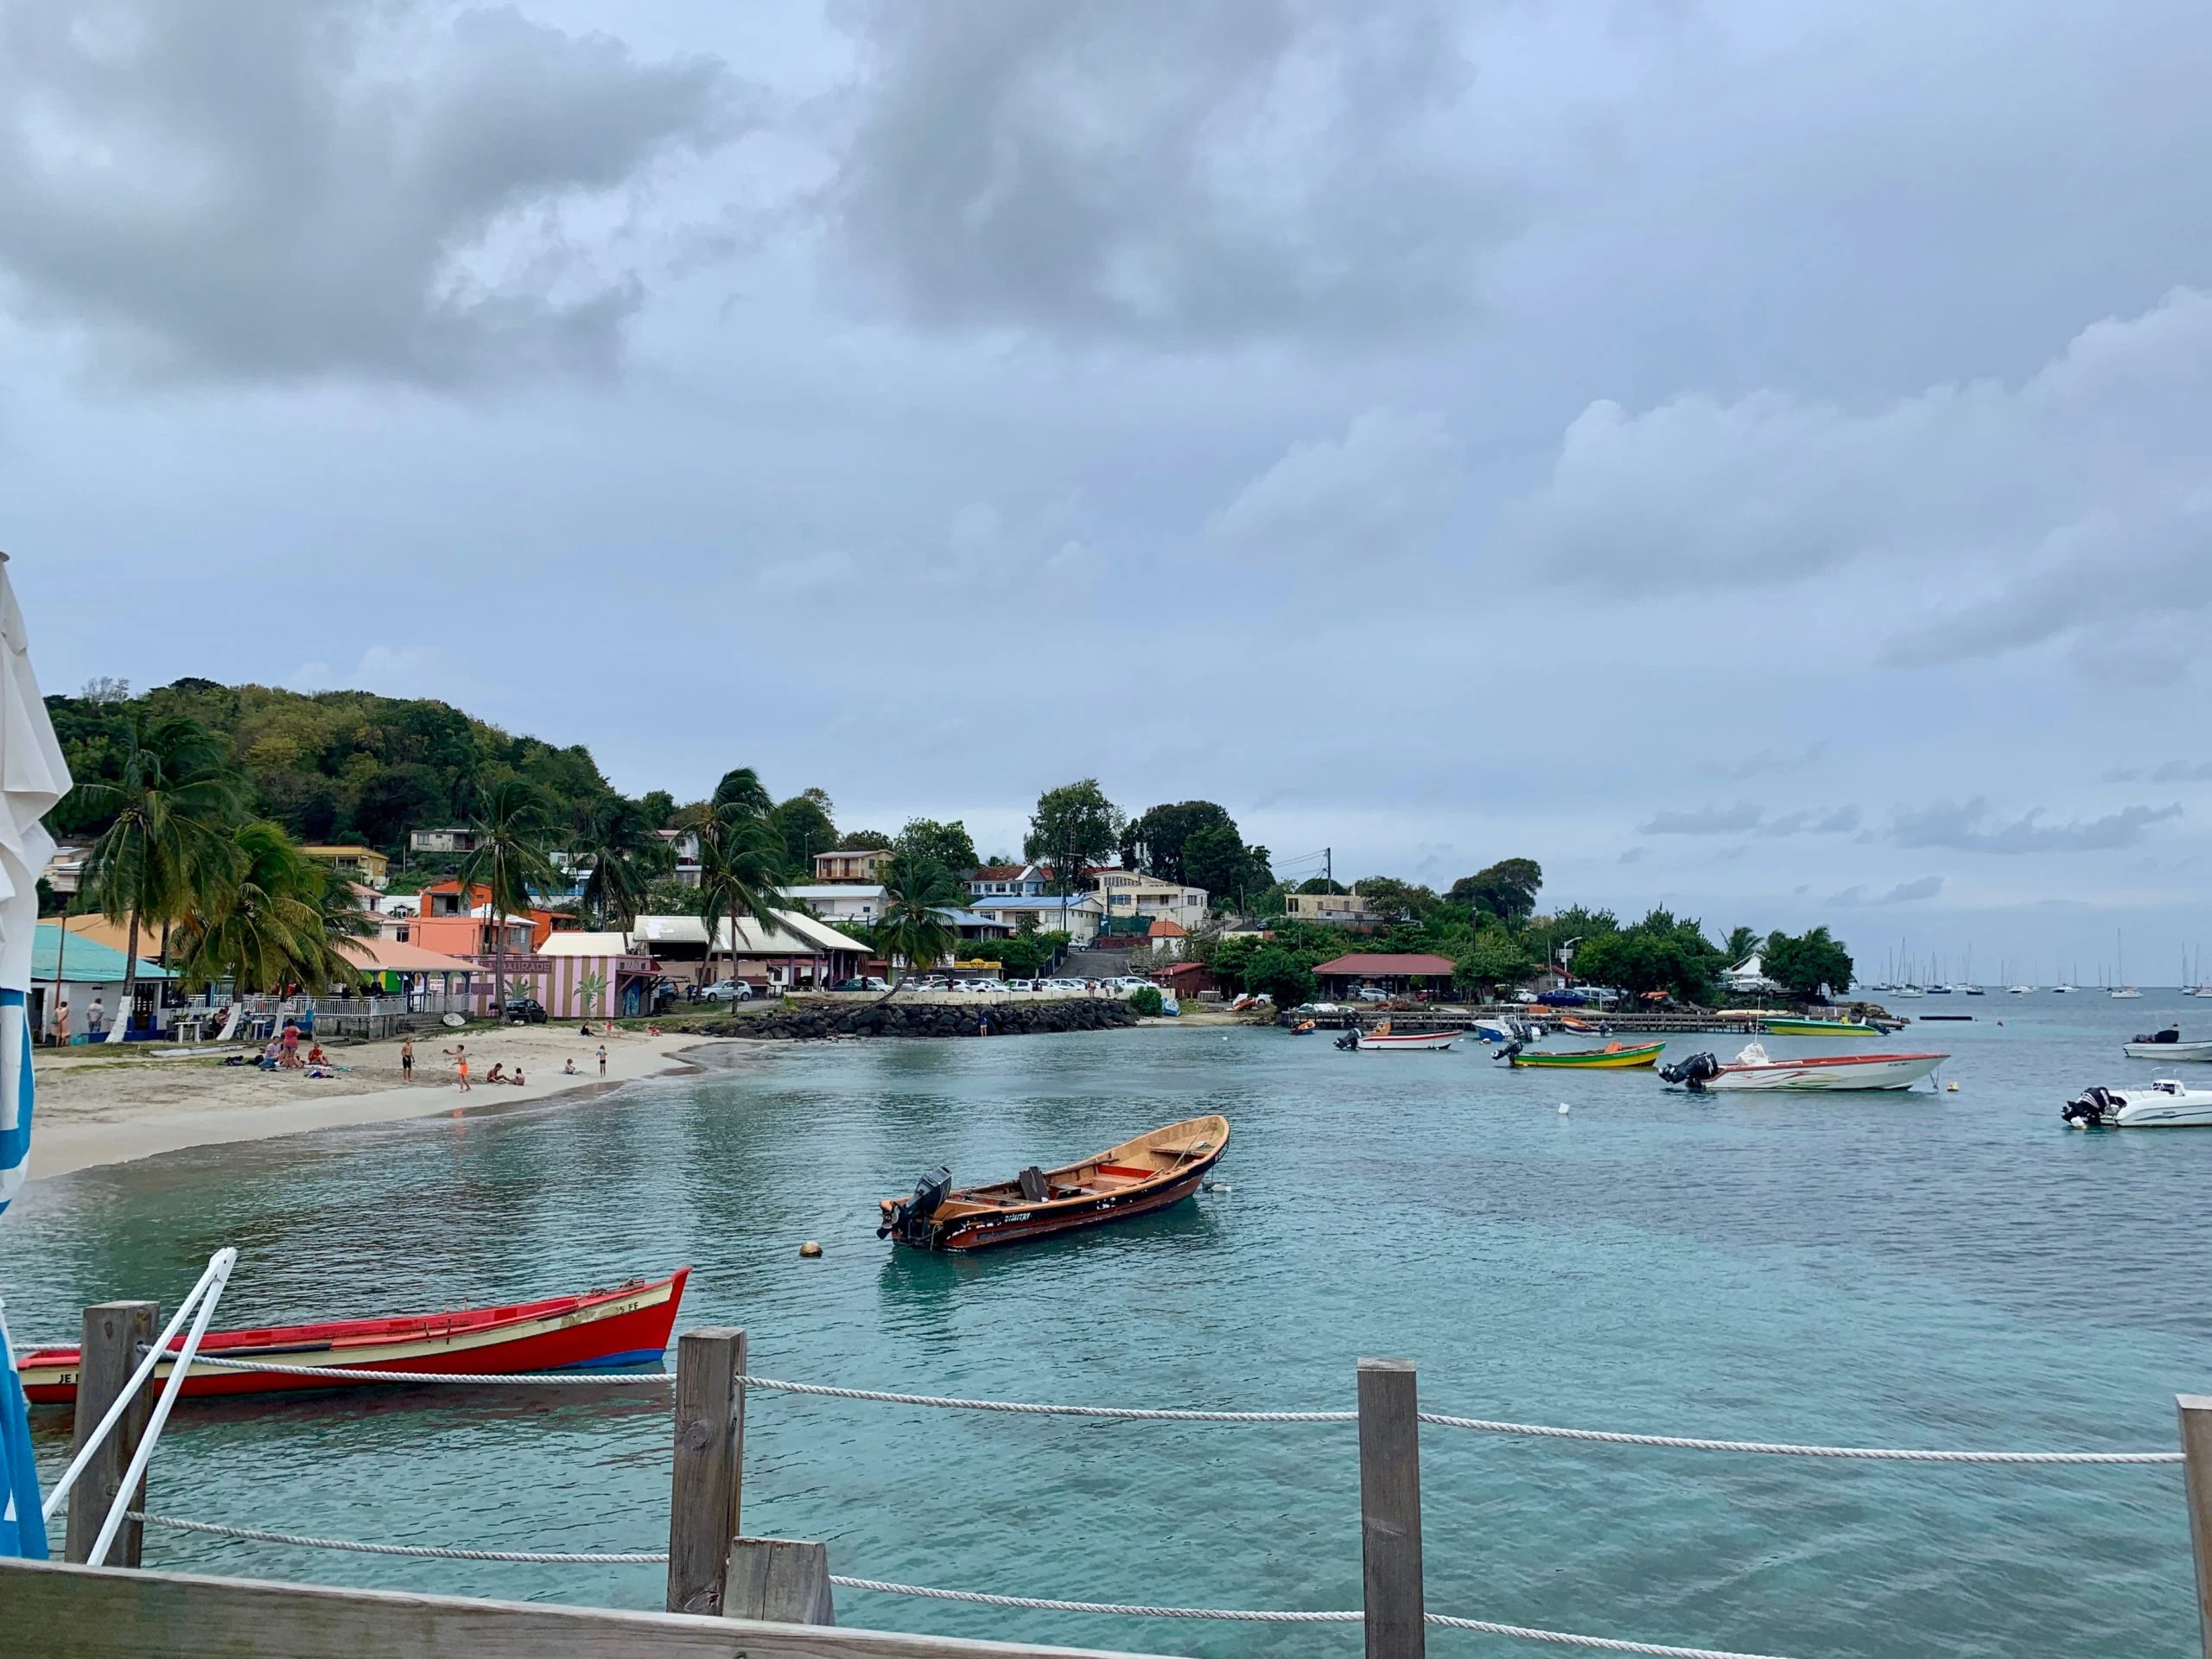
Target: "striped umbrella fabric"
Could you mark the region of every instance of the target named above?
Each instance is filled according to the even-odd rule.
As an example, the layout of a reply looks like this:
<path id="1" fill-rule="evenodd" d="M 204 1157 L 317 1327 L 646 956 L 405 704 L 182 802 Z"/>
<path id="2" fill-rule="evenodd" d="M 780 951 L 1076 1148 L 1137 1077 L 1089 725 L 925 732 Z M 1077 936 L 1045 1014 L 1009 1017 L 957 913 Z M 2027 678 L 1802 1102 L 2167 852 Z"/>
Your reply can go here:
<path id="1" fill-rule="evenodd" d="M 0 552 L 0 1217 L 18 1192 L 28 1174 L 35 1088 L 27 1001 L 37 916 L 36 884 L 54 849 L 41 821 L 70 786 L 69 775 L 30 664 L 25 625 Z M 48 1551 L 26 1408 L 0 1301 L 0 1555 L 45 1559 Z"/>

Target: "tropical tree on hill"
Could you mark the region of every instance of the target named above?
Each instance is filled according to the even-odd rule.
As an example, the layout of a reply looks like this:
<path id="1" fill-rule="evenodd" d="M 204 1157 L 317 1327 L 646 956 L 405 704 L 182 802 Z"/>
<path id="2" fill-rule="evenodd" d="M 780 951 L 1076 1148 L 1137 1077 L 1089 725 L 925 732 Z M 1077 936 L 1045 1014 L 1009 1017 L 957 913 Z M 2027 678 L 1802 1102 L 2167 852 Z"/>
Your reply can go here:
<path id="1" fill-rule="evenodd" d="M 484 794 L 482 812 L 473 821 L 474 849 L 463 858 L 457 874 L 462 912 L 473 910 L 469 900 L 478 887 L 486 889 L 494 917 L 493 978 L 495 992 L 505 985 L 506 922 L 512 914 L 530 911 L 532 887 L 549 888 L 558 880 L 543 848 L 549 822 L 546 798 L 533 785 L 518 777 L 494 783 Z M 504 1017 L 504 1007 L 493 1009 L 494 1019 Z"/>
<path id="2" fill-rule="evenodd" d="M 754 768 L 740 766 L 725 773 L 719 782 L 709 804 L 717 811 L 732 807 L 743 816 L 765 819 L 774 810 L 774 804 Z"/>
<path id="3" fill-rule="evenodd" d="M 1477 916 L 1489 916 L 1516 928 L 1527 923 L 1533 914 L 1542 880 L 1541 867 L 1535 860 L 1509 857 L 1453 883 L 1446 896 L 1452 903 L 1469 907 Z"/>
<path id="4" fill-rule="evenodd" d="M 118 1019 L 126 1029 L 135 1001 L 142 927 L 157 922 L 164 933 L 202 908 L 234 875 L 238 855 L 227 833 L 240 809 L 242 789 L 220 740 L 191 720 L 170 717 L 145 727 L 133 721 L 125 733 L 118 779 L 80 783 L 74 792 L 79 809 L 112 815 L 88 852 L 86 874 L 102 913 L 112 923 L 127 925 L 125 979 Z"/>
<path id="5" fill-rule="evenodd" d="M 882 912 L 873 933 L 876 948 L 890 960 L 901 958 L 918 976 L 939 962 L 957 944 L 958 933 L 945 914 L 963 906 L 968 896 L 963 884 L 947 867 L 933 859 L 895 853 L 881 869 L 885 891 Z M 886 1000 L 898 989 L 899 979 L 894 965 Z"/>
<path id="6" fill-rule="evenodd" d="M 721 922 L 729 923 L 732 977 L 736 976 L 741 921 L 749 918 L 765 931 L 778 925 L 772 902 L 787 880 L 782 837 L 766 816 L 749 810 L 749 803 L 734 798 L 715 810 L 698 827 L 700 882 L 696 893 L 696 912 L 708 930 L 707 960 L 711 961 Z"/>
<path id="7" fill-rule="evenodd" d="M 923 818 L 910 819 L 892 843 L 892 850 L 917 858 L 934 860 L 958 876 L 973 871 L 981 864 L 972 839 L 960 819 L 946 823 Z"/>
<path id="8" fill-rule="evenodd" d="M 810 788 L 777 805 L 769 816 L 783 839 L 785 861 L 794 874 L 811 873 L 814 855 L 835 849 L 837 839 L 830 798 L 820 788 Z"/>
<path id="9" fill-rule="evenodd" d="M 367 915 L 354 905 L 347 885 L 302 855 L 280 823 L 258 819 L 238 827 L 232 840 L 236 857 L 225 882 L 182 924 L 178 935 L 182 969 L 192 979 L 231 982 L 238 992 L 280 992 L 291 984 L 317 994 L 334 985 L 358 985 L 360 970 L 340 949 L 346 938 L 364 936 Z"/>
<path id="10" fill-rule="evenodd" d="M 1823 925 L 1794 938 L 1777 931 L 1769 935 L 1763 946 L 1764 972 L 1795 995 L 1808 998 L 1848 990 L 1855 967 L 1852 957 Z"/>
<path id="11" fill-rule="evenodd" d="M 1039 798 L 1024 846 L 1027 857 L 1051 864 L 1054 873 L 1053 884 L 1062 898 L 1062 931 L 1067 931 L 1067 903 L 1070 896 L 1085 887 L 1087 868 L 1116 854 L 1125 823 L 1124 815 L 1105 797 L 1096 779 L 1087 779 L 1046 791 Z"/>
<path id="12" fill-rule="evenodd" d="M 669 849 L 657 833 L 658 826 L 641 803 L 615 795 L 600 803 L 592 812 L 578 843 L 578 853 L 591 860 L 593 868 L 582 890 L 583 902 L 602 925 L 614 919 L 626 932 L 633 924 L 652 876 L 669 868 Z"/>

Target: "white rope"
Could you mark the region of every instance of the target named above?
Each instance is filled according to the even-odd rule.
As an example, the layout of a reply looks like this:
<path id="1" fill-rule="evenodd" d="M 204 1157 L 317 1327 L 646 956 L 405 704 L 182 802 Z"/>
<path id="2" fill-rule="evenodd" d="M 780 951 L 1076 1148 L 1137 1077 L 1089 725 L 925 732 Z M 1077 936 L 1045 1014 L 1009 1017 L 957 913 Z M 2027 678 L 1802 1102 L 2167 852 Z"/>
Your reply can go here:
<path id="1" fill-rule="evenodd" d="M 502 1562 L 594 1565 L 664 1565 L 669 1560 L 668 1552 L 601 1553 L 492 1551 L 428 1546 L 372 1543 L 251 1529 L 133 1511 L 129 1517 L 148 1525 L 235 1539 L 372 1554 Z"/>
<path id="2" fill-rule="evenodd" d="M 605 1386 L 613 1384 L 653 1384 L 674 1382 L 676 1375 L 668 1372 L 639 1373 L 472 1374 L 395 1371 L 341 1367 L 321 1367 L 223 1358 L 202 1353 L 195 1357 L 194 1364 L 235 1370 L 371 1382 L 529 1386 Z"/>
<path id="3" fill-rule="evenodd" d="M 830 1584 L 840 1587 L 1002 1607 L 1166 1618 L 1245 1621 L 1268 1623 L 1361 1623 L 1364 1616 L 1357 1611 L 1320 1611 L 1182 1608 L 1010 1596 L 976 1592 L 956 1591 L 892 1582 L 830 1575 Z"/>
<path id="4" fill-rule="evenodd" d="M 1222 1620 L 1268 1623 L 1363 1623 L 1363 1614 L 1357 1611 L 1310 1611 L 1236 1610 L 1101 1603 L 949 1590 L 831 1574 L 830 1582 L 839 1587 L 1010 1608 L 1176 1619 Z M 1776 1656 L 1607 1638 L 1428 1613 L 1427 1624 L 1533 1640 L 1671 1659 L 1772 1659 Z"/>
<path id="5" fill-rule="evenodd" d="M 2100 1465 L 2171 1464 L 2184 1461 L 2181 1452 L 2107 1452 L 1948 1451 L 1859 1447 L 1712 1440 L 1573 1428 L 1424 1414 L 1419 1421 L 1432 1425 L 1517 1435 L 1698 1450 L 1826 1458 L 1949 1463 Z"/>
<path id="6" fill-rule="evenodd" d="M 809 1384 L 745 1375 L 737 1380 L 746 1387 L 823 1397 L 1035 1415 L 1057 1415 L 1124 1420 L 1300 1424 L 1357 1422 L 1357 1412 L 1251 1412 L 1062 1405 L 922 1395 Z"/>
<path id="7" fill-rule="evenodd" d="M 1719 1440 L 1596 1430 L 1422 1413 L 1423 1424 L 1506 1434 L 1694 1450 L 1839 1459 L 2000 1465 L 2156 1465 L 2181 1463 L 2184 1454 L 2176 1452 L 1989 1452 L 1860 1447 Z M 926 1395 L 818 1385 L 748 1375 L 737 1379 L 744 1387 L 818 1397 L 1032 1415 L 1120 1420 L 1281 1424 L 1352 1423 L 1357 1421 L 1357 1411 L 1263 1412 L 1067 1405 Z M 219 1358 L 202 1353 L 194 1363 L 226 1369 L 361 1382 L 529 1386 L 597 1386 L 671 1383 L 673 1372 L 489 1375 L 372 1370 Z"/>
<path id="8" fill-rule="evenodd" d="M 148 1525 L 232 1539 L 379 1555 L 508 1563 L 577 1565 L 665 1565 L 668 1552 L 608 1553 L 492 1551 L 421 1545 L 381 1544 L 246 1528 L 133 1511 L 128 1517 Z M 842 1588 L 1009 1608 L 1160 1618 L 1287 1624 L 1358 1624 L 1364 1615 L 1354 1611 L 1242 1610 L 1160 1606 L 1014 1596 L 945 1589 L 831 1574 L 830 1583 Z M 1627 1641 L 1430 1614 L 1428 1624 L 1554 1643 L 1674 1659 L 1772 1659 L 1776 1656 Z"/>
<path id="9" fill-rule="evenodd" d="M 1427 1622 L 1430 1624 L 1552 1643 L 1637 1655 L 1661 1656 L 1662 1659 L 1778 1659 L 1777 1656 L 1608 1638 L 1428 1613 Z"/>

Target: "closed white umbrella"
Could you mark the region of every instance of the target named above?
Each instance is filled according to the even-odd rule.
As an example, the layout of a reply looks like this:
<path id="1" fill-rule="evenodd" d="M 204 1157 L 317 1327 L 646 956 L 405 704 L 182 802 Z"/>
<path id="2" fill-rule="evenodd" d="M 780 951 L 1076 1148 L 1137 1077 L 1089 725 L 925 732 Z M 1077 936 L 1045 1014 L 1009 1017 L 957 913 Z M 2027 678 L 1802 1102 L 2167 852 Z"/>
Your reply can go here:
<path id="1" fill-rule="evenodd" d="M 4 1211 L 27 1177 L 35 1083 L 27 1007 L 37 918 L 36 882 L 54 849 L 41 821 L 70 787 L 69 775 L 30 664 L 25 625 L 0 552 L 0 1213 Z M 0 1303 L 0 1555 L 44 1559 L 48 1554 L 25 1405 Z"/>

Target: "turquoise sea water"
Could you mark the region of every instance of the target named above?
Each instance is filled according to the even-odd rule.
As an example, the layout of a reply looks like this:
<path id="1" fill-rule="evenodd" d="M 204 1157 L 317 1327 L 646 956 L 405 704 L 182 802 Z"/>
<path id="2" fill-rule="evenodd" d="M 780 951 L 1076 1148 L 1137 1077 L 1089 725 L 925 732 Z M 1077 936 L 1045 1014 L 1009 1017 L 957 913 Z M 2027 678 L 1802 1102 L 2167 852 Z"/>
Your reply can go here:
<path id="1" fill-rule="evenodd" d="M 2204 1006 L 2155 991 L 2143 1000 L 1951 998 L 1974 1024 L 1920 1027 L 1882 1046 L 1948 1048 L 1957 1095 L 1694 1099 L 1642 1074 L 1503 1073 L 1483 1051 L 1360 1056 L 1270 1030 L 1169 1029 L 987 1041 L 849 1044 L 741 1051 L 712 1069 L 574 1103 L 194 1152 L 35 1185 L 0 1229 L 0 1281 L 19 1339 L 73 1334 L 82 1304 L 119 1295 L 176 1298 L 219 1244 L 241 1249 L 225 1324 L 419 1310 L 549 1294 L 695 1263 L 683 1322 L 744 1324 L 760 1374 L 907 1391 L 1107 1404 L 1346 1408 L 1360 1354 L 1412 1356 L 1427 1410 L 1662 1433 L 1913 1446 L 2164 1449 L 2175 1446 L 2172 1395 L 2212 1389 L 2212 1132 L 2068 1133 L 2056 1109 L 2082 1084 L 2157 1073 L 2119 1057 L 2121 1037 Z M 2178 1470 L 1901 1466 L 1532 1441 L 1428 1428 L 1422 1453 L 1430 1610 L 1602 1634 L 1796 1656 L 2188 1655 L 2196 1641 Z M 1170 1426 L 1007 1417 L 753 1395 L 743 1488 L 747 1531 L 828 1540 L 836 1573 L 1020 1594 L 1245 1607 L 1353 1608 L 1359 1592 L 1356 1442 L 1349 1427 Z M 664 1548 L 670 1430 L 654 1391 L 423 1389 L 182 1409 L 156 1460 L 151 1503 L 164 1512 L 353 1538 L 571 1551 Z M 874 1204 L 941 1160 L 968 1180 L 1093 1151 L 1160 1122 L 1217 1109 L 1235 1126 L 1218 1191 L 1175 1211 L 1088 1236 L 969 1260 L 898 1254 L 873 1238 Z M 334 1555 L 152 1532 L 149 1565 L 653 1608 L 663 1569 L 505 1566 Z M 841 1623 L 1197 1654 L 1356 1655 L 1357 1628 L 1171 1624 L 957 1606 L 840 1591 Z M 1439 1654 L 1534 1654 L 1528 1643 L 1437 1631 Z M 39 1423 L 50 1479 L 66 1446 L 62 1413 Z"/>

